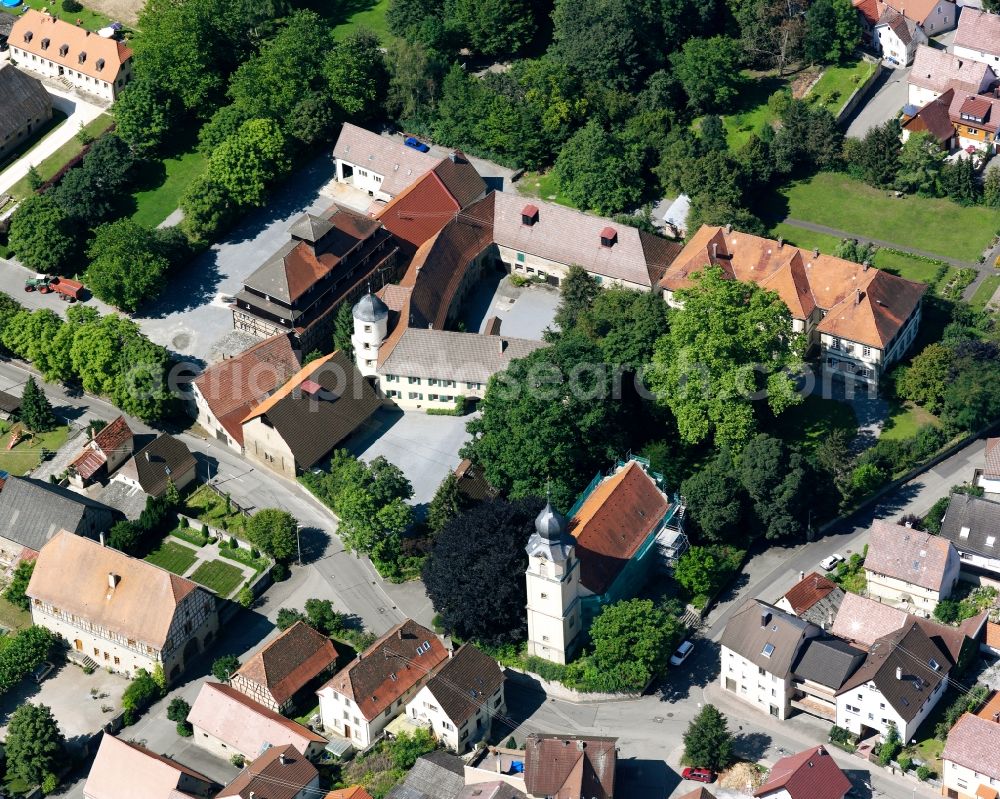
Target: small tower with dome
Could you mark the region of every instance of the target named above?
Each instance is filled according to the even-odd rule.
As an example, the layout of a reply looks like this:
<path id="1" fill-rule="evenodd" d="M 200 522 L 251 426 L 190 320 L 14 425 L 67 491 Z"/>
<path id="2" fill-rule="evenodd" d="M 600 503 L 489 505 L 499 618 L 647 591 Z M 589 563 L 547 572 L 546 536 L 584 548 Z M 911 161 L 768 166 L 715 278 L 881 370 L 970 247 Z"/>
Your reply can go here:
<path id="1" fill-rule="evenodd" d="M 548 501 L 535 520 L 535 531 L 531 536 L 526 548 L 529 560 L 526 576 L 528 636 L 528 653 L 559 663 L 565 664 L 572 655 L 581 631 L 580 601 L 578 597 L 579 575 L 579 561 L 575 556 L 575 540 L 567 531 L 566 519 Z"/>
<path id="2" fill-rule="evenodd" d="M 361 374 L 367 377 L 376 377 L 377 369 L 378 350 L 388 333 L 389 309 L 383 301 L 369 291 L 353 307 L 354 330 L 351 340 L 355 355 L 356 364 Z"/>

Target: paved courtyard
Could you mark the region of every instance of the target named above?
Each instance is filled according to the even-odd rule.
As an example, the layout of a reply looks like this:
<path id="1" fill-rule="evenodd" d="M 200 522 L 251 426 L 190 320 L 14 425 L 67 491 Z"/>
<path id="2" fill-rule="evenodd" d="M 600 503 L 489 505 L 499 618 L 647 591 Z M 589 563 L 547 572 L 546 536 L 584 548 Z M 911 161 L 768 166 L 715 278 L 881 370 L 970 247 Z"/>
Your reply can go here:
<path id="1" fill-rule="evenodd" d="M 58 722 L 61 730 L 71 744 L 80 739 L 84 739 L 103 728 L 121 708 L 121 699 L 128 682 L 123 676 L 109 673 L 100 667 L 88 676 L 79 666 L 67 663 L 54 670 L 39 686 L 30 676 L 0 699 L 0 732 L 5 733 L 10 715 L 21 705 L 27 702 L 49 706 Z M 112 708 L 106 711 L 101 708 Z"/>
<path id="2" fill-rule="evenodd" d="M 421 515 L 448 471 L 454 470 L 460 461 L 458 451 L 470 437 L 464 428 L 470 416 L 460 417 L 429 415 L 420 412 L 401 412 L 384 408 L 379 410 L 367 426 L 349 439 L 344 446 L 366 462 L 381 455 L 401 469 L 412 484 L 414 492 L 412 503 Z"/>
<path id="3" fill-rule="evenodd" d="M 501 321 L 501 332 L 508 336 L 542 341 L 542 332 L 552 324 L 559 301 L 559 290 L 543 283 L 518 288 L 512 284 L 509 277 L 500 273 L 491 271 L 485 274 L 475 289 L 465 301 L 461 317 L 467 330 L 483 332 L 488 318 L 496 315 Z"/>

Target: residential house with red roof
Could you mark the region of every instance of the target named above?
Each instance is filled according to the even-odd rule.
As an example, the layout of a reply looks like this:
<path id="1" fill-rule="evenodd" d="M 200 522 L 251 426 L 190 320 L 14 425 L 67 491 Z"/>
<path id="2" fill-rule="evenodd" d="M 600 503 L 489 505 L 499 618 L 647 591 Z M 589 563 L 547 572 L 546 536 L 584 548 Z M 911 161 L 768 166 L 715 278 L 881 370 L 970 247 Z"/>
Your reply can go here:
<path id="1" fill-rule="evenodd" d="M 367 192 L 374 200 L 388 201 L 408 188 L 436 165 L 440 158 L 405 145 L 400 138 L 384 136 L 349 123 L 344 123 L 333 151 L 337 181 Z"/>
<path id="2" fill-rule="evenodd" d="M 215 799 L 299 799 L 312 799 L 319 795 L 319 773 L 315 766 L 292 744 L 270 746 L 250 763 L 227 785 L 216 795 Z"/>
<path id="3" fill-rule="evenodd" d="M 1000 15 L 969 6 L 965 6 L 959 19 L 958 26 L 953 42 L 952 50 L 956 56 L 972 59 L 988 65 L 996 70 L 1000 70 Z"/>
<path id="4" fill-rule="evenodd" d="M 1000 493 L 1000 436 L 986 439 L 984 455 L 984 464 L 976 484 L 988 493 Z"/>
<path id="5" fill-rule="evenodd" d="M 26 9 L 14 23 L 8 40 L 11 56 L 19 67 L 51 79 L 58 79 L 70 83 L 75 89 L 112 102 L 131 77 L 132 65 L 132 50 L 116 38 L 106 38 L 85 28 L 57 18 L 46 11 Z"/>
<path id="6" fill-rule="evenodd" d="M 301 369 L 301 352 L 296 349 L 293 333 L 283 333 L 265 339 L 239 354 L 209 366 L 191 384 L 191 393 L 198 424 L 208 433 L 239 453 L 243 454 L 243 437 L 242 422 L 254 407 L 259 404 Z"/>
<path id="7" fill-rule="evenodd" d="M 341 302 L 352 302 L 362 295 L 372 282 L 381 285 L 395 278 L 398 248 L 392 235 L 377 220 L 342 206 L 335 206 L 322 215 L 304 214 L 293 223 L 289 231 L 291 239 L 245 279 L 243 287 L 235 296 L 232 306 L 234 328 L 264 339 L 287 332 L 293 335 L 296 348 L 306 353 L 327 347 L 332 331 L 335 314 Z"/>
<path id="8" fill-rule="evenodd" d="M 950 109 L 954 94 L 954 88 L 949 88 L 942 94 L 932 99 L 911 114 L 905 111 L 901 120 L 902 134 L 902 141 L 907 141 L 910 135 L 917 133 L 926 133 L 933 137 L 941 146 L 944 150 L 949 151 L 957 145 L 957 137 L 954 125 L 951 120 Z"/>
<path id="9" fill-rule="evenodd" d="M 876 50 L 882 54 L 883 62 L 895 67 L 905 67 L 912 63 L 918 46 L 927 44 L 928 38 L 921 25 L 888 4 L 882 4 L 882 13 L 873 28 L 872 41 Z"/>
<path id="10" fill-rule="evenodd" d="M 47 542 L 40 550 L 26 593 L 30 599 L 32 622 L 62 636 L 76 652 L 91 659 L 100 667 L 132 677 L 140 668 L 152 673 L 158 664 L 171 681 L 216 638 L 219 625 L 215 595 L 196 583 L 97 542 L 64 530 Z"/>
<path id="11" fill-rule="evenodd" d="M 359 785 L 355 785 L 344 789 L 335 790 L 328 793 L 322 799 L 372 799 L 371 795 L 367 792 L 363 786 Z"/>
<path id="12" fill-rule="evenodd" d="M 985 151 L 988 156 L 994 155 L 997 151 L 1000 132 L 1000 96 L 988 94 L 977 94 L 967 91 L 956 91 L 949 108 L 949 114 L 957 132 L 959 146 L 966 149 Z"/>
<path id="13" fill-rule="evenodd" d="M 775 241 L 725 228 L 705 225 L 695 233 L 659 282 L 667 303 L 676 308 L 683 304 L 677 293 L 695 284 L 695 275 L 710 264 L 721 269 L 727 278 L 758 284 L 762 288 L 776 292 L 789 309 L 792 319 L 792 330 L 805 336 L 811 350 L 817 354 L 825 374 L 876 384 L 884 371 L 903 356 L 916 336 L 921 317 L 922 299 L 927 287 L 869 266 L 791 246 L 780 239 Z"/>
<path id="14" fill-rule="evenodd" d="M 529 558 L 526 579 L 529 654 L 564 664 L 572 658 L 586 629 L 605 605 L 636 595 L 653 569 L 671 565 L 689 545 L 683 531 L 684 508 L 679 495 L 668 496 L 661 476 L 649 471 L 647 462 L 634 458 L 620 465 L 609 475 L 598 474 L 573 507 L 568 521 L 547 504 L 535 520 L 535 530 L 526 547 Z"/>
<path id="15" fill-rule="evenodd" d="M 955 27 L 958 16 L 957 4 L 951 0 L 852 0 L 854 8 L 858 11 L 862 23 L 863 39 L 885 55 L 885 49 L 881 47 L 876 31 L 880 23 L 885 23 L 887 19 L 886 11 L 896 12 L 891 17 L 903 17 L 908 31 L 917 31 L 925 44 L 929 37 L 936 36 Z M 904 67 L 908 64 L 896 56 L 894 61 L 886 60 L 892 67 Z"/>
<path id="16" fill-rule="evenodd" d="M 311 682 L 332 670 L 336 664 L 338 654 L 331 640 L 302 621 L 298 621 L 252 656 L 233 674 L 229 681 L 232 687 L 264 706 L 283 714 L 292 709 L 295 696 Z"/>
<path id="17" fill-rule="evenodd" d="M 955 547 L 948 539 L 883 520 L 875 520 L 872 525 L 864 568 L 867 581 L 867 593 L 870 598 L 925 617 L 931 616 L 939 601 L 949 597 L 959 579 L 960 559 Z"/>
<path id="18" fill-rule="evenodd" d="M 589 799 L 614 799 L 616 782 L 617 754 L 617 738 L 592 736 L 562 736 L 531 733 L 525 742 L 524 777 L 526 792 L 532 799 L 547 797 L 585 797 Z"/>
<path id="19" fill-rule="evenodd" d="M 359 750 L 368 747 L 395 717 L 404 712 L 404 707 L 429 680 L 449 656 L 447 648 L 434 633 L 416 622 L 408 619 L 389 630 L 317 691 L 323 727 L 348 740 Z"/>
<path id="20" fill-rule="evenodd" d="M 998 799 L 1000 795 L 1000 714 L 1000 707 L 996 706 L 996 694 L 989 704 L 977 713 L 965 713 L 949 731 L 942 756 L 942 795 L 959 799 Z"/>
<path id="21" fill-rule="evenodd" d="M 828 578 L 815 572 L 805 575 L 775 603 L 776 607 L 827 629 L 831 627 L 845 596 L 845 592 Z"/>
<path id="22" fill-rule="evenodd" d="M 122 464 L 132 455 L 134 447 L 133 433 L 124 417 L 120 416 L 92 436 L 83 449 L 67 467 L 70 483 L 80 489 L 93 482 L 103 482 Z"/>
<path id="23" fill-rule="evenodd" d="M 824 746 L 817 746 L 797 754 L 781 758 L 772 767 L 764 784 L 754 791 L 753 796 L 759 799 L 843 799 L 852 789 L 851 783 Z"/>

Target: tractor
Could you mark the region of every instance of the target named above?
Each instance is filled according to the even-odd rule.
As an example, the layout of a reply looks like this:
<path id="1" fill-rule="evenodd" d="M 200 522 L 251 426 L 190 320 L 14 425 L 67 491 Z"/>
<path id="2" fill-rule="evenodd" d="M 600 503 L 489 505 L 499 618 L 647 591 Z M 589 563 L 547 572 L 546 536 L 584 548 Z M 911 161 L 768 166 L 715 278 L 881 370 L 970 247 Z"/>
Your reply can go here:
<path id="1" fill-rule="evenodd" d="M 26 279 L 24 291 L 31 292 L 37 290 L 41 293 L 49 293 L 50 277 L 44 274 L 39 273 L 35 275 L 35 277 Z"/>

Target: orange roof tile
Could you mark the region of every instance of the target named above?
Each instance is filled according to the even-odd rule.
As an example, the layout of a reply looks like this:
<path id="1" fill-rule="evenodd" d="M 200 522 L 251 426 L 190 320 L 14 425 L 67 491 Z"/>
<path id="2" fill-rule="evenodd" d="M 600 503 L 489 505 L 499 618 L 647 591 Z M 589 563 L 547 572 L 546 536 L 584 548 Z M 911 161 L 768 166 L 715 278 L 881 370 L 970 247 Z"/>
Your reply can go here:
<path id="1" fill-rule="evenodd" d="M 372 799 L 371 795 L 367 792 L 363 786 L 359 785 L 355 785 L 348 788 L 331 791 L 323 799 Z"/>
<path id="2" fill-rule="evenodd" d="M 815 572 L 807 575 L 788 591 L 784 597 L 790 604 L 795 614 L 800 615 L 810 608 L 823 598 L 837 589 L 837 585 L 827 578 Z"/>
<path id="3" fill-rule="evenodd" d="M 581 563 L 581 584 L 598 595 L 604 594 L 612 585 L 624 567 L 663 518 L 671 504 L 658 488 L 655 483 L 636 461 L 631 461 L 614 474 L 602 481 L 587 498 L 568 524 L 569 532 L 576 537 L 577 554 Z"/>
<path id="4" fill-rule="evenodd" d="M 97 34 L 34 9 L 27 9 L 14 23 L 9 39 L 9 44 L 65 67 L 103 82 L 113 83 L 117 78 L 123 64 L 132 57 L 132 52 L 126 45 L 113 39 L 106 39 Z"/>

